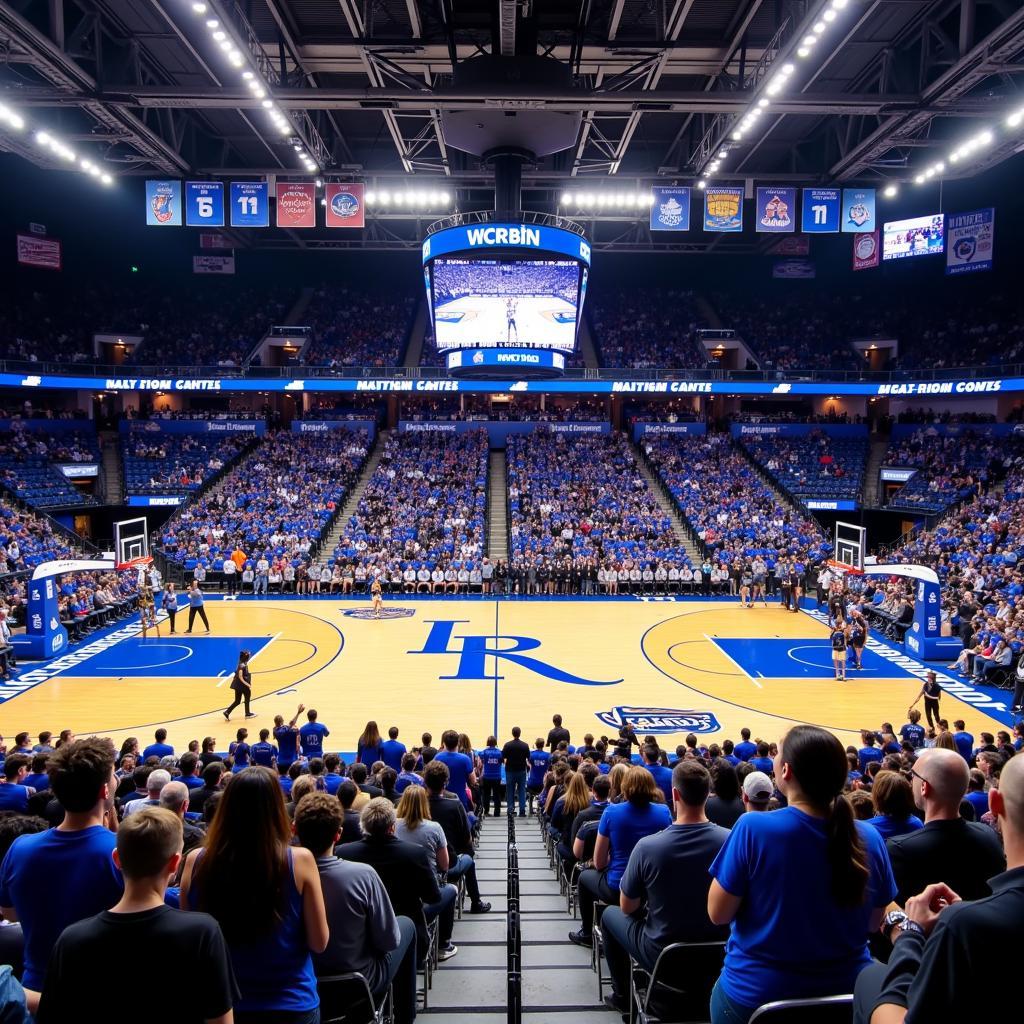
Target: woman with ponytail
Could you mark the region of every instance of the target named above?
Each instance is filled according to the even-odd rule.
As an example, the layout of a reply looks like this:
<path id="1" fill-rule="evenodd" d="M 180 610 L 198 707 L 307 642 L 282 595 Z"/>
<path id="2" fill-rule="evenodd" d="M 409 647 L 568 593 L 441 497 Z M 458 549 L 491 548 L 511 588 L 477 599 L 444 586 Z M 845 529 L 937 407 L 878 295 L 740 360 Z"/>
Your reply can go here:
<path id="1" fill-rule="evenodd" d="M 712 1024 L 745 1024 L 761 1004 L 780 999 L 806 998 L 852 992 L 857 974 L 869 964 L 868 935 L 879 929 L 884 911 L 897 892 L 884 841 L 874 828 L 856 820 L 844 790 L 848 768 L 844 747 L 834 735 L 816 726 L 802 725 L 789 730 L 774 761 L 775 783 L 789 804 L 776 812 L 742 814 L 710 869 L 709 916 L 714 925 L 732 924 L 723 970 L 711 997 Z"/>

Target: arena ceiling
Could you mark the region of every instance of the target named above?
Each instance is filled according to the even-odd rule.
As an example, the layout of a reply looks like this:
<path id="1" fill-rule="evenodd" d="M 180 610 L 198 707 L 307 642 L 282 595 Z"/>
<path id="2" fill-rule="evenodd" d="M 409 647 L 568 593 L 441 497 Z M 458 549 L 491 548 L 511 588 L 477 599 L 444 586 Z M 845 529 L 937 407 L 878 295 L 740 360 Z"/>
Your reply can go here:
<path id="1" fill-rule="evenodd" d="M 461 210 L 489 207 L 491 175 L 477 158 L 448 145 L 440 122 L 450 111 L 502 111 L 507 118 L 538 110 L 576 113 L 580 123 L 570 148 L 532 163 L 523 174 L 529 207 L 555 211 L 562 192 L 612 178 L 621 187 L 695 179 L 720 159 L 717 177 L 814 183 L 906 181 L 974 133 L 1001 122 L 1024 101 L 1024 5 L 1012 0 L 517 0 L 133 0 L 0 0 L 0 101 L 58 136 L 111 175 L 240 176 L 311 176 L 295 154 L 298 146 L 315 159 L 318 174 L 387 188 L 410 180 L 449 190 Z M 565 66 L 564 86 L 541 90 L 509 75 L 498 88 L 467 87 L 459 68 L 489 53 L 512 58 L 538 54 Z M 973 175 L 1022 149 L 1024 133 L 1008 133 L 943 176 Z M 0 147 L 43 167 L 62 166 L 59 155 L 0 125 Z M 741 141 L 732 138 L 738 123 L 788 64 L 795 70 Z M 239 70 L 251 68 L 267 88 L 261 98 Z M 268 96 L 288 126 L 270 124 L 264 106 Z M 817 40 L 807 55 L 798 55 L 810 35 Z"/>

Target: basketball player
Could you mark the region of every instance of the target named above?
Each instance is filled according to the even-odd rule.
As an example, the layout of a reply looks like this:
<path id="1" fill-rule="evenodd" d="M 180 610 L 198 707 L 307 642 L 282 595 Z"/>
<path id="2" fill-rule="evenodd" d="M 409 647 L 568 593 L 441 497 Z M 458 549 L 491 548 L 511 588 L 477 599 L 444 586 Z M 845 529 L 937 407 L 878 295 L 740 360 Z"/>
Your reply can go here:
<path id="1" fill-rule="evenodd" d="M 847 628 L 843 622 L 839 621 L 833 627 L 830 637 L 835 676 L 836 681 L 846 681 L 846 667 L 848 640 Z"/>
<path id="2" fill-rule="evenodd" d="M 153 592 L 148 583 L 144 582 L 140 588 L 139 597 L 140 620 L 143 638 L 147 637 L 149 628 L 154 628 L 158 637 L 160 637 L 160 629 L 156 617 L 156 610 Z"/>
<path id="3" fill-rule="evenodd" d="M 375 575 L 370 590 L 374 616 L 377 620 L 381 617 L 382 603 L 382 589 L 379 575 Z"/>
<path id="4" fill-rule="evenodd" d="M 516 338 L 518 343 L 518 333 L 516 321 L 516 311 L 517 305 L 515 301 L 511 298 L 506 301 L 507 335 L 507 343 L 511 343 L 511 335 L 514 329 L 516 333 Z"/>
<path id="5" fill-rule="evenodd" d="M 854 606 L 851 610 L 850 644 L 853 660 L 853 669 L 862 671 L 862 659 L 868 628 L 866 620 L 858 608 Z"/>

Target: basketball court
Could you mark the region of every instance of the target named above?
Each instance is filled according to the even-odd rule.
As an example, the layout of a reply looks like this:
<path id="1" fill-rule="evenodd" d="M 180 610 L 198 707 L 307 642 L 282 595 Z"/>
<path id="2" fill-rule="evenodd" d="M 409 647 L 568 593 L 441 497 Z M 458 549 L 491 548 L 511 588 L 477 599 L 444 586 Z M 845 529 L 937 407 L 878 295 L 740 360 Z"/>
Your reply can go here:
<path id="1" fill-rule="evenodd" d="M 336 749 L 351 751 L 368 717 L 399 728 L 406 744 L 451 726 L 467 732 L 478 747 L 492 731 L 504 738 L 517 723 L 528 740 L 547 733 L 553 712 L 561 712 L 573 736 L 611 734 L 627 719 L 673 748 L 691 730 L 711 741 L 737 736 L 744 725 L 765 739 L 776 740 L 792 722 L 811 722 L 830 728 L 846 743 L 859 743 L 859 730 L 889 721 L 902 725 L 910 701 L 919 693 L 923 665 L 884 643 L 870 640 L 861 672 L 851 671 L 845 684 L 833 681 L 827 628 L 811 609 L 792 614 L 776 605 L 745 610 L 731 600 L 655 599 L 529 600 L 388 598 L 382 619 L 374 619 L 366 601 L 329 597 L 298 599 L 220 599 L 214 594 L 207 603 L 211 635 L 183 635 L 188 610 L 178 612 L 176 636 L 161 614 L 161 637 L 141 638 L 137 618 L 73 647 L 63 656 L 25 668 L 17 682 L 0 688 L 0 734 L 70 728 L 80 735 L 137 736 L 145 746 L 157 725 L 167 726 L 171 743 L 181 751 L 190 739 L 213 735 L 222 750 L 243 723 L 253 736 L 279 713 L 289 719 L 300 702 L 317 709 Z M 972 733 L 1009 727 L 1007 694 L 976 689 L 940 673 L 946 692 L 941 711 L 951 721 L 962 717 Z M 228 726 L 220 713 L 232 700 L 229 684 L 239 649 L 250 649 L 256 719 L 245 722 L 239 709 Z"/>

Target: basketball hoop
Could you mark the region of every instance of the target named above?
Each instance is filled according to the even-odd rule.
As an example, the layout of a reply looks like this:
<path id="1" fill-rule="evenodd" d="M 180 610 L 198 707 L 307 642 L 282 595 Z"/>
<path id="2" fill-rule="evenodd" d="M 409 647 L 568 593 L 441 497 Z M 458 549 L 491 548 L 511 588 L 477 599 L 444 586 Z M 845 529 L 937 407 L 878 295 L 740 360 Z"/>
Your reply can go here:
<path id="1" fill-rule="evenodd" d="M 837 560 L 829 559 L 826 564 L 828 565 L 830 571 L 841 576 L 848 574 L 852 576 L 863 575 L 863 570 L 853 565 L 843 562 Z"/>
<path id="2" fill-rule="evenodd" d="M 134 569 L 142 571 L 153 562 L 153 557 L 147 555 L 133 558 L 123 562 L 117 563 L 116 568 L 118 571 Z"/>

